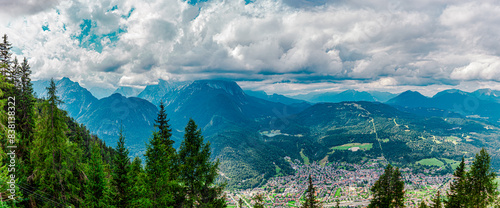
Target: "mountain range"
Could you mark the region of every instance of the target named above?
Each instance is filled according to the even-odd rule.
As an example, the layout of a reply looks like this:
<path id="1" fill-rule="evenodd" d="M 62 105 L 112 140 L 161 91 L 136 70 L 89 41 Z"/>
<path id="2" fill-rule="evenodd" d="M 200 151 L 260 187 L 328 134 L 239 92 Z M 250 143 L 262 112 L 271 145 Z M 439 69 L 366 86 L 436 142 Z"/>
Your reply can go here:
<path id="1" fill-rule="evenodd" d="M 418 162 L 423 159 L 435 158 L 449 165 L 463 156 L 470 157 L 482 147 L 487 147 L 492 156 L 494 168 L 499 168 L 500 150 L 499 133 L 497 92 L 484 89 L 469 93 L 457 90 L 449 90 L 441 92 L 432 97 L 426 97 L 417 92 L 408 91 L 393 97 L 385 103 L 378 102 L 373 92 L 348 91 L 332 95 L 329 99 L 338 99 L 335 103 L 323 101 L 316 104 L 311 102 L 276 94 L 268 95 L 262 92 L 244 91 L 235 82 L 220 80 L 201 80 L 189 82 L 174 82 L 161 80 L 158 84 L 148 86 L 135 97 L 127 97 L 118 93 L 99 99 L 95 98 L 89 91 L 67 78 L 57 81 L 58 96 L 65 102 L 60 106 L 73 117 L 113 147 L 116 142 L 119 128 L 123 125 L 131 155 L 142 155 L 147 141 L 154 129 L 154 120 L 158 112 L 157 105 L 163 100 L 173 132 L 174 146 L 178 147 L 183 135 L 183 130 L 189 118 L 193 118 L 207 140 L 211 142 L 213 157 L 221 159 L 221 172 L 228 181 L 229 187 L 242 188 L 259 186 L 272 176 L 290 174 L 294 172 L 287 161 L 298 160 L 304 163 L 316 162 L 322 164 L 334 161 L 358 162 L 376 158 L 399 165 L 418 169 L 423 167 Z M 46 81 L 33 81 L 35 92 L 40 97 L 45 96 Z M 361 99 L 372 101 L 346 101 L 342 99 Z M 328 94 L 314 98 L 327 100 Z M 386 98 L 393 96 L 386 93 L 378 93 Z"/>
<path id="2" fill-rule="evenodd" d="M 441 91 L 432 97 L 424 96 L 418 92 L 412 91 L 406 91 L 388 101 L 387 104 L 404 107 L 409 109 L 422 108 L 430 109 L 431 108 L 440 109 L 455 113 L 472 118 L 479 119 L 495 123 L 500 123 L 500 104 L 498 100 L 497 92 L 487 89 L 482 89 L 472 92 L 466 92 L 454 89 Z M 442 117 L 447 117 L 449 113 L 445 113 Z"/>
<path id="3" fill-rule="evenodd" d="M 371 91 L 365 92 L 366 91 L 348 90 L 340 92 L 314 92 L 306 94 L 302 94 L 291 96 L 292 98 L 297 99 L 304 100 L 312 103 L 329 102 L 333 103 L 347 101 L 360 101 L 381 102 L 385 102 L 394 97 L 398 95 L 387 92 Z"/>

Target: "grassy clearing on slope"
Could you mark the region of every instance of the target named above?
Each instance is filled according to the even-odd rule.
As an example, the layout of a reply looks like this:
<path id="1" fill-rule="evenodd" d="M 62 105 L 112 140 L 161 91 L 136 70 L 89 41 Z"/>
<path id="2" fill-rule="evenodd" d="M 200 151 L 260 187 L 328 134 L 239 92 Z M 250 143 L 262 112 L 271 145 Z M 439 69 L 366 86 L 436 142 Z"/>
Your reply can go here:
<path id="1" fill-rule="evenodd" d="M 280 175 L 281 168 L 279 166 L 275 165 L 276 175 Z"/>
<path id="2" fill-rule="evenodd" d="M 324 166 L 329 162 L 328 159 L 328 155 L 327 155 L 320 161 L 320 165 L 323 166 Z"/>
<path id="3" fill-rule="evenodd" d="M 441 161 L 435 158 L 431 158 L 427 159 L 423 159 L 419 161 L 416 162 L 417 164 L 429 166 L 436 166 L 440 167 L 444 166 L 444 163 Z"/>
<path id="4" fill-rule="evenodd" d="M 309 158 L 303 153 L 304 149 L 301 149 L 301 150 L 300 154 L 303 160 L 305 165 L 309 165 L 310 163 L 309 162 Z"/>
<path id="5" fill-rule="evenodd" d="M 360 150 L 369 150 L 373 147 L 373 143 L 349 143 L 340 146 L 336 146 L 329 149 L 334 150 L 348 150 L 350 148 L 355 147 L 359 147 Z"/>
<path id="6" fill-rule="evenodd" d="M 446 163 L 451 165 L 451 166 L 454 170 L 459 166 L 460 162 L 461 161 L 457 161 L 445 158 L 441 158 L 442 161 L 443 159 Z"/>

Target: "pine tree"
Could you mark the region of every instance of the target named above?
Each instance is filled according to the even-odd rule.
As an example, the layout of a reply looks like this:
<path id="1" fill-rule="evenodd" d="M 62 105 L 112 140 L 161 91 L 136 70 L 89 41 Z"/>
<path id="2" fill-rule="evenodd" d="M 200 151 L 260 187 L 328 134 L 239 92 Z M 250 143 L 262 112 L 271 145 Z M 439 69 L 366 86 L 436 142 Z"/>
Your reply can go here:
<path id="1" fill-rule="evenodd" d="M 432 205 L 431 208 L 442 208 L 441 196 L 440 191 L 438 191 L 435 197 L 432 201 Z"/>
<path id="2" fill-rule="evenodd" d="M 33 172 L 33 166 L 30 161 L 31 161 L 29 151 L 32 147 L 32 142 L 34 138 L 35 120 L 35 111 L 36 99 L 34 98 L 32 85 L 30 77 L 31 72 L 30 67 L 26 58 L 25 57 L 19 68 L 22 75 L 19 80 L 19 94 L 17 97 L 18 102 L 16 104 L 16 131 L 20 133 L 20 137 L 17 155 L 19 163 L 19 182 L 30 186 L 34 184 L 29 182 L 27 177 Z M 22 205 L 28 206 L 29 202 L 25 201 Z M 24 191 L 25 196 L 30 194 L 26 191 Z"/>
<path id="3" fill-rule="evenodd" d="M 109 187 L 109 183 L 108 179 L 104 170 L 104 165 L 101 154 L 101 150 L 97 142 L 93 142 L 92 147 L 92 153 L 87 168 L 87 180 L 85 184 L 85 207 L 94 208 L 101 208 L 110 207 L 111 203 L 111 192 Z"/>
<path id="4" fill-rule="evenodd" d="M 180 173 L 181 181 L 185 188 L 186 200 L 183 207 L 195 207 L 196 204 L 202 204 L 206 207 L 226 207 L 225 200 L 222 195 L 223 193 L 224 185 L 218 185 L 214 183 L 218 175 L 217 170 L 218 172 L 219 161 L 211 162 L 210 159 L 210 143 L 208 142 L 204 144 L 204 139 L 200 131 L 194 121 L 190 119 L 185 129 L 184 140 L 183 140 L 179 149 Z"/>
<path id="5" fill-rule="evenodd" d="M 145 169 L 147 177 L 147 183 L 150 194 L 149 198 L 155 208 L 159 206 L 166 207 L 173 206 L 178 207 L 183 202 L 183 192 L 177 180 L 178 179 L 177 162 L 177 157 L 176 152 L 172 145 L 173 141 L 170 139 L 171 135 L 171 130 L 166 115 L 163 103 L 160 106 L 160 111 L 154 125 L 160 130 L 157 132 L 153 132 L 153 136 L 150 140 L 145 154 L 146 160 L 146 167 Z"/>
<path id="6" fill-rule="evenodd" d="M 151 201 L 146 196 L 150 195 L 146 185 L 146 175 L 142 167 L 142 162 L 139 157 L 135 157 L 130 166 L 129 177 L 131 180 L 131 189 L 130 193 L 129 207 L 134 208 L 139 208 L 152 207 Z"/>
<path id="7" fill-rule="evenodd" d="M 11 55 L 10 49 L 13 47 L 11 47 L 11 43 L 8 41 L 8 37 L 5 33 L 4 36 L 2 38 L 3 42 L 0 43 L 0 74 L 3 75 L 4 78 L 7 78 L 9 76 L 8 72 L 10 71 L 11 57 L 12 53 Z"/>
<path id="8" fill-rule="evenodd" d="M 461 162 L 455 171 L 453 175 L 454 175 L 454 180 L 450 185 L 450 189 L 448 193 L 448 199 L 445 203 L 445 207 L 448 208 L 465 208 L 466 206 L 466 198 L 465 198 L 467 194 L 466 179 L 465 162 L 463 156 Z"/>
<path id="9" fill-rule="evenodd" d="M 467 181 L 466 186 L 468 191 L 466 195 L 467 200 L 466 207 L 475 207 L 484 208 L 491 204 L 494 200 L 494 199 L 498 197 L 497 184 L 495 181 L 496 177 L 496 173 L 492 171 L 491 164 L 491 158 L 484 148 L 477 154 L 476 153 L 475 159 L 471 167 L 470 171 L 466 173 Z"/>
<path id="10" fill-rule="evenodd" d="M 384 207 L 393 208 L 404 207 L 404 183 L 401 179 L 401 174 L 398 168 L 394 169 L 389 163 L 384 172 L 371 188 L 374 197 L 370 203 L 368 207 L 373 208 L 379 208 Z"/>
<path id="11" fill-rule="evenodd" d="M 158 114 L 157 119 L 155 119 L 155 127 L 157 127 L 160 135 L 163 140 L 164 145 L 168 147 L 172 147 L 174 141 L 170 139 L 172 135 L 171 132 L 172 131 L 169 124 L 168 125 L 169 119 L 167 119 L 167 115 L 165 110 L 165 106 L 163 101 L 160 101 L 160 110 Z M 170 152 L 173 149 L 169 149 Z"/>
<path id="12" fill-rule="evenodd" d="M 38 122 L 32 151 L 30 157 L 34 166 L 34 170 L 30 178 L 33 178 L 38 189 L 37 194 L 49 197 L 50 201 L 36 201 L 37 207 L 52 207 L 58 205 L 68 205 L 77 198 L 77 194 L 79 190 L 78 180 L 74 174 L 75 161 L 77 160 L 73 154 L 74 147 L 69 141 L 65 134 L 68 130 L 67 126 L 63 117 L 63 113 L 58 109 L 57 105 L 61 102 L 56 95 L 56 86 L 52 79 L 50 85 L 47 89 L 48 91 L 48 100 L 43 102 L 42 107 L 41 117 Z"/>
<path id="13" fill-rule="evenodd" d="M 240 197 L 238 201 L 238 208 L 243 208 L 244 204 L 244 203 L 241 197 Z"/>
<path id="14" fill-rule="evenodd" d="M 316 198 L 315 193 L 315 189 L 313 185 L 311 176 L 309 174 L 308 181 L 308 188 L 306 192 L 306 199 L 302 207 L 305 208 L 314 208 L 321 207 L 320 203 L 319 202 Z"/>
<path id="15" fill-rule="evenodd" d="M 117 207 L 128 207 L 129 197 L 130 193 L 129 189 L 130 185 L 130 182 L 128 174 L 130 161 L 128 157 L 129 151 L 125 146 L 125 138 L 123 134 L 123 126 L 121 126 L 119 133 L 119 138 L 117 142 L 116 153 L 113 159 L 114 170 L 113 172 L 112 185 L 114 189 L 115 194 L 114 199 L 114 205 Z"/>
<path id="16" fill-rule="evenodd" d="M 7 80 L 14 85 L 14 86 L 17 90 L 19 87 L 19 83 L 17 79 L 18 74 L 20 70 L 19 71 L 20 66 L 17 57 L 15 57 L 13 63 L 12 61 L 12 65 L 9 69 L 7 76 Z"/>
<path id="17" fill-rule="evenodd" d="M 20 153 L 19 157 L 29 160 L 29 158 L 24 158 L 28 156 L 27 152 L 31 142 L 33 138 L 35 123 L 34 117 L 35 119 L 34 111 L 36 100 L 33 95 L 33 89 L 30 76 L 31 72 L 30 67 L 26 58 L 25 57 L 20 67 L 21 72 L 20 83 L 20 95 L 18 99 L 19 101 L 16 106 L 18 112 L 16 113 L 17 129 L 21 134 L 21 145 Z"/>
<path id="18" fill-rule="evenodd" d="M 255 202 L 253 208 L 264 208 L 263 196 L 262 194 L 258 194 L 254 196 L 253 199 Z"/>
<path id="19" fill-rule="evenodd" d="M 394 207 L 404 207 L 404 193 L 405 195 L 404 188 L 404 181 L 402 181 L 401 176 L 401 172 L 400 172 L 398 167 L 397 166 L 393 172 L 391 181 L 392 189 L 392 193 L 393 203 Z"/>

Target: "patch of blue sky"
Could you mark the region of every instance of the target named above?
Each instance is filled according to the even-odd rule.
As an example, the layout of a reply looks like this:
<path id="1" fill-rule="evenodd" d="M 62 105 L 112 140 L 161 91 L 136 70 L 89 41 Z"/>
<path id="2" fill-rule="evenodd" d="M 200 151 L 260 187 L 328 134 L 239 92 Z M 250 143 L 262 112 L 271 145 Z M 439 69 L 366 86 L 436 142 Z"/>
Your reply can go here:
<path id="1" fill-rule="evenodd" d="M 209 0 L 186 0 L 188 4 L 193 5 L 195 5 L 202 2 L 206 2 Z"/>
<path id="2" fill-rule="evenodd" d="M 118 7 L 119 6 L 115 5 L 110 9 L 106 11 L 109 12 L 110 12 L 118 9 Z"/>
<path id="3" fill-rule="evenodd" d="M 106 46 L 114 46 L 119 39 L 120 34 L 126 32 L 126 30 L 120 27 L 118 30 L 105 34 L 98 35 L 93 32 L 92 28 L 98 27 L 95 23 L 88 19 L 84 19 L 82 24 L 80 26 L 81 31 L 79 35 L 72 36 L 79 41 L 79 46 L 83 48 L 94 50 L 100 53 L 104 47 L 102 44 L 103 40 L 108 39 L 110 40 L 106 42 Z"/>
<path id="4" fill-rule="evenodd" d="M 49 26 L 47 23 L 46 25 L 42 25 L 42 30 L 45 31 L 50 31 Z"/>
<path id="5" fill-rule="evenodd" d="M 131 8 L 127 15 L 122 15 L 121 17 L 125 19 L 128 19 L 131 15 L 135 9 L 136 8 Z"/>
<path id="6" fill-rule="evenodd" d="M 194 6 L 195 5 L 202 2 L 208 2 L 208 0 L 186 0 L 187 3 Z M 255 0 L 244 0 L 246 5 L 251 3 L 255 2 Z"/>
<path id="7" fill-rule="evenodd" d="M 13 54 L 18 55 L 23 55 L 23 53 L 21 49 L 17 47 L 13 46 L 11 49 L 11 52 L 12 50 Z M 23 60 L 18 60 L 21 61 Z"/>

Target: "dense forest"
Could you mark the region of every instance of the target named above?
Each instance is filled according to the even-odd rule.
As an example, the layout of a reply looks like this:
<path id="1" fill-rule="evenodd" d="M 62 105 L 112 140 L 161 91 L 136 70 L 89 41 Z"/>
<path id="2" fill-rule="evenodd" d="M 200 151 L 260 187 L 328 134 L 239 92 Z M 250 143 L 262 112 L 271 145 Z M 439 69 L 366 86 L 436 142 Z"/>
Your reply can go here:
<path id="1" fill-rule="evenodd" d="M 0 207 L 194 207 L 200 205 L 204 207 L 225 207 L 225 199 L 223 195 L 224 184 L 217 183 L 219 161 L 210 161 L 211 150 L 210 143 L 205 142 L 201 132 L 193 120 L 189 120 L 185 130 L 184 138 L 178 150 L 174 149 L 169 122 L 163 104 L 160 104 L 160 110 L 154 122 L 156 129 L 152 134 L 147 145 L 144 162 L 138 157 L 130 160 L 128 150 L 125 145 L 126 136 L 121 133 L 114 148 L 108 146 L 58 107 L 61 101 L 56 94 L 57 90 L 54 82 L 50 81 L 47 98 L 39 99 L 34 98 L 30 75 L 30 65 L 25 57 L 21 63 L 17 58 L 12 59 L 10 50 L 11 46 L 5 34 L 0 47 L 0 98 L 0 139 Z"/>

